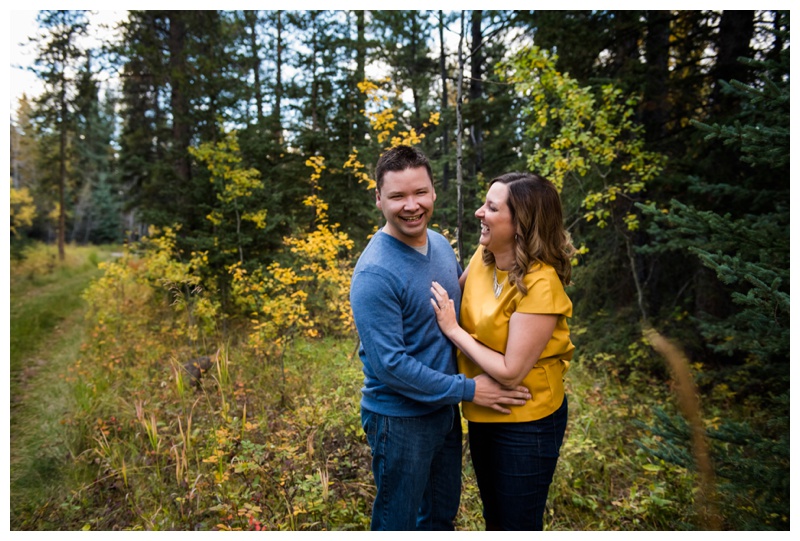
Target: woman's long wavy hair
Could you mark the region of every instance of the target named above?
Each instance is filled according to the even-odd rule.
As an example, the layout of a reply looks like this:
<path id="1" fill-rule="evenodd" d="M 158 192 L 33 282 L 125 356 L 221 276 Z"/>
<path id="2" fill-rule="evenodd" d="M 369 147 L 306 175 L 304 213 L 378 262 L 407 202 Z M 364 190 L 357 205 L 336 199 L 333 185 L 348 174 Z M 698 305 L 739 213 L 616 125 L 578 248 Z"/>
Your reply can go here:
<path id="1" fill-rule="evenodd" d="M 515 263 L 508 276 L 509 283 L 516 286 L 523 295 L 527 294 L 527 288 L 524 284 L 523 278 L 533 265 L 543 263 L 553 266 L 565 287 L 571 283 L 571 259 L 576 252 L 569 233 L 563 226 L 563 212 L 559 193 L 553 184 L 545 178 L 532 173 L 510 172 L 493 179 L 489 186 L 497 182 L 505 184 L 508 188 L 508 204 L 515 230 Z M 484 248 L 483 260 L 486 265 L 494 263 L 494 254 Z"/>

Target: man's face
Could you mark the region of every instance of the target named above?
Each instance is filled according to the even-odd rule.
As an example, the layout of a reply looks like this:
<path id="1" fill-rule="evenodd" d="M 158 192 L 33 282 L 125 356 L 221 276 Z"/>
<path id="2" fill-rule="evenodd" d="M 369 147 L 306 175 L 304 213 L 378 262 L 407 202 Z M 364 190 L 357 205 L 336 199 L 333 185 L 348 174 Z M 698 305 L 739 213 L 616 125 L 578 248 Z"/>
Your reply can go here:
<path id="1" fill-rule="evenodd" d="M 419 167 L 398 171 L 389 171 L 384 175 L 382 188 L 376 191 L 376 205 L 382 212 L 387 222 L 384 232 L 411 246 L 421 246 L 425 244 L 427 237 L 427 227 L 432 215 L 436 194 L 425 167 Z"/>

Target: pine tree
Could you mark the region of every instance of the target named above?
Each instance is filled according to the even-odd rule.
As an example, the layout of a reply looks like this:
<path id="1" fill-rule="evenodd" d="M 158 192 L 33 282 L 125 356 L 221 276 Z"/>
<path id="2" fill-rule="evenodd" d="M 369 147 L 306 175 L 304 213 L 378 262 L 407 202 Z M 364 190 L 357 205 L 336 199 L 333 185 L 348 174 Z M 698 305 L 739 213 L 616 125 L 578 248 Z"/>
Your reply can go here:
<path id="1" fill-rule="evenodd" d="M 654 239 L 652 251 L 687 250 L 698 257 L 728 287 L 732 302 L 741 308 L 724 317 L 703 317 L 699 322 L 705 338 L 715 351 L 743 358 L 753 355 L 766 362 L 788 366 L 789 327 L 789 52 L 786 48 L 777 60 L 744 60 L 747 65 L 760 72 L 759 82 L 750 85 L 734 80 L 724 85 L 725 91 L 741 100 L 741 112 L 733 122 L 725 124 L 693 123 L 711 140 L 737 151 L 740 156 L 740 170 L 745 171 L 735 183 L 695 180 L 692 193 L 722 195 L 724 203 L 720 208 L 705 209 L 676 201 L 663 213 L 651 207 L 647 210 L 657 221 L 650 231 Z"/>
<path id="2" fill-rule="evenodd" d="M 398 87 L 408 90 L 411 99 L 407 106 L 410 116 L 410 124 L 419 128 L 427 119 L 430 111 L 429 96 L 432 81 L 437 73 L 437 64 L 431 54 L 430 42 L 433 32 L 433 26 L 428 13 L 408 10 L 378 11 L 372 12 L 376 44 L 379 49 L 379 55 L 388 65 L 391 71 L 391 76 Z"/>
<path id="3" fill-rule="evenodd" d="M 261 171 L 264 190 L 255 196 L 258 204 L 267 211 L 268 218 L 264 228 L 253 240 L 254 244 L 248 250 L 267 262 L 282 248 L 282 238 L 290 233 L 294 224 L 296 209 L 301 206 L 302 188 L 297 180 L 305 174 L 302 157 L 288 149 L 284 134 L 286 103 L 284 86 L 285 68 L 288 56 L 286 48 L 287 32 L 287 13 L 282 11 L 260 12 L 242 14 L 244 34 L 239 35 L 241 56 L 239 62 L 253 73 L 246 78 L 253 81 L 252 87 L 246 84 L 243 106 L 250 111 L 252 102 L 264 111 L 241 115 L 244 125 L 237 131 L 243 165 Z"/>
<path id="4" fill-rule="evenodd" d="M 105 101 L 101 101 L 99 85 L 92 70 L 91 56 L 88 56 L 85 68 L 80 75 L 77 84 L 77 93 L 75 101 L 76 157 L 76 181 L 79 195 L 75 209 L 71 240 L 82 242 L 120 242 L 121 238 L 121 201 L 115 185 L 114 170 L 115 163 L 112 142 L 115 125 L 114 109 L 115 101 L 110 94 L 106 94 Z"/>
<path id="5" fill-rule="evenodd" d="M 369 124 L 364 112 L 367 108 L 366 95 L 359 90 L 358 84 L 363 82 L 373 43 L 368 37 L 369 24 L 365 12 L 360 10 L 339 13 L 343 19 L 338 36 L 334 36 L 334 43 L 339 52 L 337 69 L 334 75 L 334 103 L 333 114 L 330 119 L 330 134 L 328 148 L 324 153 L 331 168 L 321 185 L 321 196 L 329 205 L 328 213 L 332 223 L 340 225 L 341 230 L 360 243 L 365 242 L 375 225 L 374 195 L 367 191 L 356 176 L 341 166 L 346 163 L 353 149 L 363 151 L 361 158 L 371 163 L 377 162 L 377 154 L 369 146 L 367 136 Z"/>
<path id="6" fill-rule="evenodd" d="M 36 157 L 37 153 L 36 131 L 33 122 L 34 111 L 26 94 L 23 94 L 18 101 L 15 118 L 10 127 L 10 174 L 14 188 L 20 188 L 24 187 L 33 188 L 37 181 Z"/>
<path id="7" fill-rule="evenodd" d="M 358 185 L 358 181 L 350 172 L 341 168 L 354 148 L 363 148 L 367 122 L 363 112 L 364 97 L 358 89 L 359 77 L 363 77 L 367 58 L 367 22 L 359 20 L 359 15 L 348 12 L 312 11 L 288 13 L 287 21 L 295 30 L 295 52 L 287 61 L 299 72 L 290 88 L 292 116 L 304 120 L 294 123 L 294 145 L 302 151 L 304 157 L 321 156 L 331 166 L 319 184 L 320 196 L 329 203 L 330 221 L 343 225 L 343 229 L 357 239 L 365 238 L 372 230 L 371 195 Z M 300 222 L 312 231 L 316 224 L 310 208 L 298 205 L 302 209 L 298 216 Z M 306 183 L 297 183 L 295 175 L 294 188 L 302 187 L 304 198 L 311 187 Z M 355 14 L 356 22 L 352 23 Z"/>
<path id="8" fill-rule="evenodd" d="M 120 99 L 119 176 L 125 195 L 124 211 L 128 214 L 129 235 L 135 240 L 145 233 L 147 224 L 165 225 L 171 222 L 167 209 L 161 208 L 172 200 L 161 195 L 161 190 L 167 182 L 169 165 L 165 159 L 169 140 L 168 111 L 164 109 L 167 101 L 166 88 L 168 82 L 163 52 L 166 47 L 166 27 L 160 12 L 152 11 L 130 11 L 128 19 L 122 27 L 122 38 L 116 52 L 120 65 L 122 86 Z"/>
<path id="9" fill-rule="evenodd" d="M 692 190 L 698 194 L 721 194 L 728 204 L 723 208 L 704 209 L 673 200 L 667 209 L 640 207 L 655 218 L 649 232 L 654 240 L 649 250 L 656 253 L 689 252 L 713 272 L 730 297 L 730 311 L 723 315 L 700 314 L 695 320 L 709 349 L 727 360 L 727 370 L 714 376 L 715 383 L 727 385 L 736 401 L 746 406 L 750 414 L 746 421 L 724 420 L 707 434 L 714 444 L 714 453 L 723 509 L 730 529 L 789 529 L 789 320 L 790 308 L 789 285 L 789 178 L 789 48 L 782 46 L 777 55 L 762 60 L 740 59 L 757 77 L 754 83 L 733 80 L 724 83 L 722 92 L 741 104 L 738 117 L 725 123 L 693 123 L 708 139 L 737 153 L 742 174 L 735 183 L 694 179 Z M 686 430 L 680 421 L 663 414 L 651 430 L 662 439 L 650 441 L 646 447 L 665 460 L 687 465 Z M 776 31 L 775 43 L 788 43 L 789 20 L 781 16 L 784 25 Z"/>
<path id="10" fill-rule="evenodd" d="M 42 32 L 32 40 L 38 44 L 38 54 L 34 63 L 34 70 L 45 85 L 45 91 L 37 100 L 44 123 L 59 137 L 58 158 L 58 191 L 59 195 L 57 236 L 59 259 L 63 261 L 65 257 L 64 248 L 66 233 L 68 166 L 70 159 L 69 141 L 73 118 L 72 101 L 74 94 L 74 80 L 73 75 L 84 56 L 84 51 L 78 46 L 78 39 L 87 33 L 88 22 L 84 11 L 58 10 L 40 11 L 37 20 Z"/>

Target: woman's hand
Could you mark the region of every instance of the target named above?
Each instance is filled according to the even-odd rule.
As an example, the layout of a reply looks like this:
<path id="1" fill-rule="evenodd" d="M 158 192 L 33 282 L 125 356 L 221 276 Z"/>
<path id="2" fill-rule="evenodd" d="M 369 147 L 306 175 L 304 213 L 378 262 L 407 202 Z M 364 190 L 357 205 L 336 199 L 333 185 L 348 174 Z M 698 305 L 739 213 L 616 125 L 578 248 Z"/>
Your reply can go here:
<path id="1" fill-rule="evenodd" d="M 453 301 L 449 296 L 447 292 L 439 283 L 434 281 L 432 284 L 431 290 L 433 297 L 431 300 L 436 316 L 439 327 L 446 336 L 451 337 L 451 334 L 459 329 Z"/>

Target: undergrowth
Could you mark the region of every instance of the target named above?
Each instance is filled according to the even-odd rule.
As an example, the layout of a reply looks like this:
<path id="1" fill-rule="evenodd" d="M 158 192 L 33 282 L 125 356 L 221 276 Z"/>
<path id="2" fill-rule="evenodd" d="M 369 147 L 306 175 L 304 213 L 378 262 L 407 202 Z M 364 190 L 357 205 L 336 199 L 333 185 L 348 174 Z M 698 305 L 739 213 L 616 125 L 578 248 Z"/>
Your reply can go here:
<path id="1" fill-rule="evenodd" d="M 142 335 L 130 343 L 121 336 L 91 343 L 69 373 L 74 387 L 74 408 L 67 420 L 71 453 L 79 471 L 94 471 L 92 478 L 74 487 L 65 501 L 54 499 L 45 503 L 37 528 L 112 530 L 366 530 L 374 494 L 368 447 L 360 425 L 359 404 L 362 377 L 353 337 L 295 340 L 285 353 L 283 373 L 278 363 L 249 354 L 246 349 L 222 345 L 214 363 L 194 388 L 178 370 L 181 361 L 171 356 L 169 347 L 154 332 L 143 346 Z M 652 404 L 663 397 L 632 392 L 612 378 L 601 378 L 579 361 L 569 371 L 570 423 L 548 503 L 546 527 L 553 530 L 654 530 L 690 528 L 692 513 L 692 476 L 686 471 L 650 458 L 633 443 L 641 434 L 631 421 L 650 418 Z M 468 454 L 465 448 L 463 499 L 456 528 L 466 530 L 483 529 L 480 501 Z"/>
<path id="2" fill-rule="evenodd" d="M 37 522 L 39 502 L 51 497 L 59 497 L 64 472 L 69 471 L 64 462 L 63 429 L 61 424 L 71 393 L 71 386 L 62 379 L 65 368 L 73 363 L 83 340 L 81 320 L 85 304 L 80 294 L 93 277 L 99 276 L 98 262 L 109 257 L 113 246 L 85 247 L 68 245 L 64 262 L 58 261 L 56 248 L 39 243 L 28 243 L 19 258 L 11 260 L 10 277 L 11 294 L 9 300 L 10 330 L 9 350 L 10 356 L 10 389 L 11 399 L 9 463 L 10 468 L 11 516 L 12 527 L 18 527 L 20 517 L 25 517 L 29 524 Z"/>
<path id="3" fill-rule="evenodd" d="M 30 354 L 57 325 L 61 321 L 84 303 L 80 295 L 91 277 L 99 276 L 98 263 L 109 255 L 110 247 L 89 247 L 69 245 L 65 252 L 65 261 L 59 262 L 56 247 L 38 243 L 34 243 L 26 247 L 21 260 L 13 261 L 9 273 L 11 291 L 10 304 L 10 355 L 12 362 L 12 373 L 16 370 L 21 359 Z"/>
<path id="4" fill-rule="evenodd" d="M 39 503 L 15 510 L 12 522 L 14 529 L 49 530 L 367 530 L 375 491 L 370 467 L 370 452 L 360 422 L 359 402 L 362 377 L 354 333 L 332 332 L 285 334 L 267 350 L 262 339 L 253 341 L 249 322 L 229 317 L 222 326 L 213 313 L 200 318 L 201 299 L 176 303 L 175 285 L 193 280 L 185 268 L 165 267 L 162 249 L 153 256 L 126 256 L 111 266 L 84 296 L 92 306 L 85 340 L 61 375 L 69 391 L 56 444 L 63 452 L 51 465 L 59 474 L 61 487 L 43 494 Z M 616 354 L 598 351 L 576 356 L 566 377 L 570 413 L 567 432 L 546 509 L 545 528 L 552 530 L 675 530 L 704 529 L 696 505 L 697 478 L 693 471 L 658 458 L 640 445 L 660 439 L 642 427 L 654 424 L 658 410 L 675 414 L 668 377 L 634 368 L 656 362 L 643 340 L 636 340 Z M 482 530 L 481 504 L 466 446 L 461 506 L 456 525 L 459 530 Z M 160 282 L 158 268 L 176 278 Z M 194 364 L 200 376 L 188 374 Z"/>

